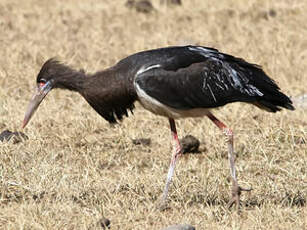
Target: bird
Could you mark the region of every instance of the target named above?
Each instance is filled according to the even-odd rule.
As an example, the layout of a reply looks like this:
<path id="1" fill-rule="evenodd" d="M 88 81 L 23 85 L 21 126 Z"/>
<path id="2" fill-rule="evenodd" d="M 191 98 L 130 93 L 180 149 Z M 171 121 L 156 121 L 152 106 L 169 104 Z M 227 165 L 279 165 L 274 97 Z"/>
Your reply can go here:
<path id="1" fill-rule="evenodd" d="M 224 53 L 214 48 L 202 46 L 188 45 L 184 46 L 172 46 L 143 51 L 128 56 L 106 69 L 90 74 L 82 70 L 77 70 L 53 58 L 48 59 L 41 68 L 36 79 L 36 90 L 27 108 L 22 127 L 25 127 L 47 94 L 53 89 L 64 89 L 77 92 L 82 96 L 97 113 L 110 123 L 117 123 L 133 112 L 135 102 L 139 102 L 145 109 L 157 115 L 163 116 L 168 119 L 172 136 L 173 149 L 165 185 L 162 196 L 161 207 L 166 206 L 169 189 L 177 161 L 182 153 L 182 148 L 177 133 L 175 120 L 181 118 L 206 116 L 225 134 L 228 147 L 228 156 L 230 168 L 231 184 L 231 196 L 227 205 L 230 208 L 235 204 L 239 210 L 241 192 L 252 190 L 243 188 L 238 183 L 237 174 L 235 166 L 235 160 L 233 131 L 214 115 L 213 111 L 222 106 L 236 102 L 248 103 L 261 109 L 273 113 L 279 111 L 283 108 L 290 110 L 294 110 L 291 99 L 281 91 L 278 85 L 263 70 L 261 66 L 250 63 L 241 58 Z"/>

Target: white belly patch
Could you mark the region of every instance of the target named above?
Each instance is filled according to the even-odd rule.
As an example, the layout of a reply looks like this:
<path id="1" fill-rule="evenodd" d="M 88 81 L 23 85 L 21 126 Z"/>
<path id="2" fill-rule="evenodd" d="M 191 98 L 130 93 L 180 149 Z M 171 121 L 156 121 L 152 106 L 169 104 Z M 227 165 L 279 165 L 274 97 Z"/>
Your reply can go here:
<path id="1" fill-rule="evenodd" d="M 142 89 L 141 89 L 139 85 L 136 82 L 134 83 L 139 100 L 142 106 L 146 109 L 158 115 L 164 116 L 170 118 L 174 118 L 174 119 L 178 118 L 191 117 L 198 117 L 206 115 L 209 113 L 209 109 L 201 108 L 199 108 L 184 110 L 175 109 L 163 104 L 154 98 L 150 96 Z"/>

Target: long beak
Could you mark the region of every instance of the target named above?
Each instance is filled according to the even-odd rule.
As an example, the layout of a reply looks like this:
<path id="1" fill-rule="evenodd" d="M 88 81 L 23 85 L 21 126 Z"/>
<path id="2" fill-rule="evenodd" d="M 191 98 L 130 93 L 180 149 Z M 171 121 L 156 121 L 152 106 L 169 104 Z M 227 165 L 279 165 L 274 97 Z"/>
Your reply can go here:
<path id="1" fill-rule="evenodd" d="M 23 128 L 27 125 L 33 115 L 45 97 L 52 88 L 52 85 L 50 81 L 47 82 L 47 83 L 42 86 L 38 86 L 35 93 L 32 98 L 29 104 L 26 112 L 25 115 L 22 127 Z"/>

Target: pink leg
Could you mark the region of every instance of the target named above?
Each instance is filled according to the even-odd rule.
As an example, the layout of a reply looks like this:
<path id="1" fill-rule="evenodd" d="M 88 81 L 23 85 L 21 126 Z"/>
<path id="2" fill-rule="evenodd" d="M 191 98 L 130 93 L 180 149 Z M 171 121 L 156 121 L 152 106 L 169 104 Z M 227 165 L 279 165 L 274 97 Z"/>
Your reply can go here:
<path id="1" fill-rule="evenodd" d="M 233 144 L 233 134 L 232 130 L 228 128 L 225 124 L 218 120 L 214 115 L 210 113 L 210 114 L 207 115 L 210 120 L 220 129 L 223 131 L 227 138 L 228 148 L 228 155 L 230 166 L 230 172 L 232 180 L 232 198 L 228 205 L 229 209 L 235 202 L 237 206 L 237 211 L 239 211 L 240 195 L 242 191 L 249 191 L 252 189 L 247 189 L 241 188 L 238 184 L 236 173 L 235 164 L 235 158 Z"/>
<path id="2" fill-rule="evenodd" d="M 173 152 L 171 161 L 169 169 L 165 186 L 162 198 L 162 205 L 164 205 L 166 204 L 169 187 L 170 183 L 171 183 L 172 177 L 174 173 L 176 162 L 176 161 L 180 156 L 182 152 L 182 150 L 177 134 L 175 123 L 174 119 L 170 118 L 169 119 L 172 137 L 173 139 Z"/>

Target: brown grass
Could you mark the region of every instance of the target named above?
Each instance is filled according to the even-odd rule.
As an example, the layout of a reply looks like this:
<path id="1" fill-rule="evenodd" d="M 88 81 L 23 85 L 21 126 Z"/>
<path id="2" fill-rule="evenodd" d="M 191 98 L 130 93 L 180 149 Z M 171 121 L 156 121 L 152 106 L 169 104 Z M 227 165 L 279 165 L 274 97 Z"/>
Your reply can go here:
<path id="1" fill-rule="evenodd" d="M 103 215 L 111 220 L 112 229 L 159 229 L 175 223 L 189 223 L 199 229 L 305 229 L 307 222 L 306 198 L 307 190 L 306 164 L 307 160 L 307 129 L 306 110 L 300 109 L 271 114 L 252 106 L 238 103 L 226 106 L 214 113 L 235 131 L 235 149 L 238 154 L 237 165 L 241 186 L 254 188 L 252 192 L 243 195 L 243 213 L 239 215 L 225 208 L 229 195 L 229 169 L 223 135 L 207 118 L 177 120 L 180 137 L 190 133 L 201 140 L 201 154 L 186 155 L 180 159 L 170 193 L 171 209 L 159 213 L 155 208 L 163 188 L 170 159 L 170 133 L 167 119 L 153 115 L 139 106 L 132 117 L 124 120 L 120 126 L 110 127 L 78 94 L 57 90 L 50 93 L 25 131 L 30 139 L 16 145 L 11 142 L 0 143 L 0 229 L 81 229 L 96 228 L 95 224 Z M 306 92 L 307 50 L 307 2 L 300 0 L 229 0 L 183 1 L 183 6 L 168 8 L 156 0 L 152 2 L 156 10 L 150 14 L 140 14 L 124 6 L 125 1 L 95 0 L 44 1 L 40 0 L 1 0 L 0 5 L 0 131 L 7 129 L 19 132 L 25 110 L 32 93 L 36 75 L 42 63 L 48 58 L 55 56 L 76 67 L 94 71 L 110 66 L 125 56 L 141 50 L 185 43 L 194 43 L 214 47 L 262 65 L 266 72 L 276 80 L 286 94 L 296 96 Z M 151 138 L 152 146 L 132 145 L 132 138 Z"/>

